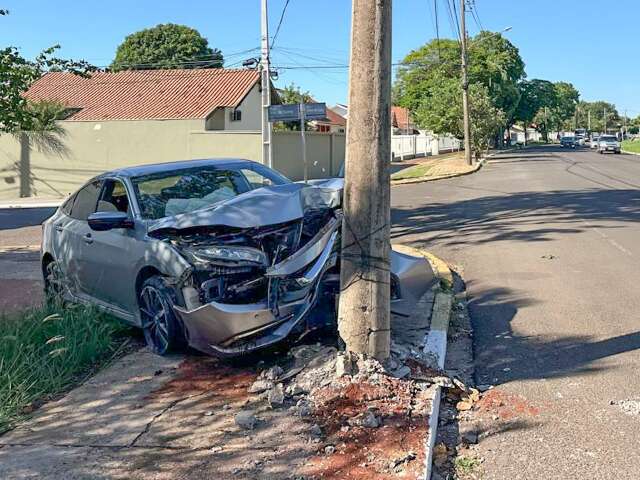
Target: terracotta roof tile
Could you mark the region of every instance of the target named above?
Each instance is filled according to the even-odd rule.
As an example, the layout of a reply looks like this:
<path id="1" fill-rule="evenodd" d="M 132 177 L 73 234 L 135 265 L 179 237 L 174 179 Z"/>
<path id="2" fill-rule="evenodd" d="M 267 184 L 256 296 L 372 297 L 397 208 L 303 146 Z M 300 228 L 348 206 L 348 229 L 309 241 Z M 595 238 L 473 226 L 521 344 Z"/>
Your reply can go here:
<path id="1" fill-rule="evenodd" d="M 397 128 L 408 128 L 407 126 L 411 124 L 411 120 L 409 112 L 407 108 L 396 106 L 392 106 L 392 112 L 391 110 L 392 118 L 392 125 Z"/>
<path id="2" fill-rule="evenodd" d="M 152 70 L 124 71 L 115 73 L 107 72 L 96 72 L 88 79 L 69 73 L 55 72 L 46 74 L 32 85 L 26 93 L 27 98 L 57 100 L 70 107 L 81 109 L 68 120 L 95 120 L 175 119 L 204 118 L 216 107 L 236 107 L 259 79 L 259 73 L 252 70 L 208 69 L 196 69 L 194 70 Z"/>

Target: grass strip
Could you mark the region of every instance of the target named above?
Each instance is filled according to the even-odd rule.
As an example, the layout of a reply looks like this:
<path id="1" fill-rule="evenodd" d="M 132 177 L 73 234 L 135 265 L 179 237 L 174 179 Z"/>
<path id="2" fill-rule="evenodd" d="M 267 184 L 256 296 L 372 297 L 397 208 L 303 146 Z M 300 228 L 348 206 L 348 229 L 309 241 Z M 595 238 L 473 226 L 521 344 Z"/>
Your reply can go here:
<path id="1" fill-rule="evenodd" d="M 12 428 L 18 420 L 29 414 L 42 403 L 68 390 L 114 358 L 129 340 L 132 329 L 121 322 L 92 308 L 77 305 L 57 306 L 48 305 L 9 315 L 0 314 L 0 433 Z"/>
<path id="2" fill-rule="evenodd" d="M 635 153 L 640 153 L 640 140 L 627 140 L 622 142 L 621 146 L 623 150 Z"/>
<path id="3" fill-rule="evenodd" d="M 391 180 L 398 180 L 422 177 L 428 175 L 434 164 L 419 164 L 407 168 L 395 173 L 396 174 L 391 175 Z"/>

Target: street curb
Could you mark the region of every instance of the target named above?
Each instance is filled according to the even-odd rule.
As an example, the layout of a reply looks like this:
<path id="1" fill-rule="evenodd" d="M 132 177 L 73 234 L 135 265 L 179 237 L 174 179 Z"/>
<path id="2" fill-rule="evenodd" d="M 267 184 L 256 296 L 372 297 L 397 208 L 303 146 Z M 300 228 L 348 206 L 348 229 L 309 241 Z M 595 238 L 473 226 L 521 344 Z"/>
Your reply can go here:
<path id="1" fill-rule="evenodd" d="M 411 179 L 391 180 L 391 186 L 420 183 L 440 180 L 458 177 L 468 175 L 477 172 L 481 167 L 484 162 L 480 161 L 475 164 L 473 169 L 463 172 L 451 174 L 447 174 L 433 177 L 427 176 L 419 177 Z"/>
<path id="2" fill-rule="evenodd" d="M 507 153 L 515 149 L 506 149 L 483 156 L 474 166 L 474 168 L 469 171 L 451 174 L 442 175 L 434 177 L 427 176 L 411 179 L 391 180 L 391 186 L 420 183 L 448 179 L 473 174 L 480 170 L 484 165 L 488 159 L 500 153 Z"/>
<path id="3" fill-rule="evenodd" d="M 435 358 L 440 369 L 444 369 L 447 346 L 447 338 L 449 322 L 453 303 L 453 294 L 450 290 L 453 286 L 453 274 L 445 261 L 427 251 L 402 245 L 402 249 L 406 252 L 424 256 L 429 262 L 436 277 L 440 279 L 443 291 L 437 293 L 433 305 L 429 332 L 425 338 L 425 344 L 423 351 L 427 356 Z M 442 386 L 436 386 L 429 414 L 427 438 L 425 440 L 425 469 L 421 480 L 430 480 L 433 468 L 433 454 L 436 442 L 440 403 L 442 394 Z"/>
<path id="4" fill-rule="evenodd" d="M 40 208 L 46 208 L 59 207 L 63 203 L 65 199 L 59 199 L 61 200 L 56 200 L 37 202 L 24 202 L 22 203 L 18 201 L 4 202 L 0 202 L 0 209 L 17 209 Z"/>
<path id="5" fill-rule="evenodd" d="M 621 150 L 622 153 L 636 156 L 640 156 L 640 153 L 632 152 L 631 151 Z"/>

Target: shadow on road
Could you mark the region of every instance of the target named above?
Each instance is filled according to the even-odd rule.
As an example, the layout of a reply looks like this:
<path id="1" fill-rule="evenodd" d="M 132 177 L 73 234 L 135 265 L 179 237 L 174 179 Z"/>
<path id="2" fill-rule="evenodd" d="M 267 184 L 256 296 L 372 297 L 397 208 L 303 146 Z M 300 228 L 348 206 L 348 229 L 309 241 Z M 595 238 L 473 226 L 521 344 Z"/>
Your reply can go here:
<path id="1" fill-rule="evenodd" d="M 454 249 L 501 241 L 522 242 L 523 249 L 527 242 L 546 242 L 564 235 L 576 234 L 595 227 L 602 230 L 624 228 L 624 223 L 637 224 L 640 214 L 640 191 L 635 189 L 609 190 L 588 189 L 539 192 L 505 193 L 490 192 L 489 196 L 463 200 L 450 203 L 433 203 L 412 207 L 401 207 L 392 209 L 392 238 L 413 241 L 431 249 L 435 245 Z M 559 377 L 570 375 L 585 375 L 610 367 L 592 366 L 594 361 L 640 348 L 640 331 L 605 339 L 582 335 L 559 338 L 544 338 L 513 334 L 511 323 L 519 309 L 535 304 L 537 300 L 520 292 L 505 288 L 477 289 L 469 305 L 474 322 L 477 372 L 481 383 Z M 470 281 L 466 287 L 474 288 Z"/>
<path id="2" fill-rule="evenodd" d="M 448 203 L 434 203 L 411 208 L 400 207 L 392 209 L 392 238 L 419 234 L 421 241 L 438 243 L 453 246 L 493 242 L 505 240 L 529 242 L 534 241 L 539 242 L 551 240 L 555 235 L 582 232 L 587 226 L 605 229 L 618 227 L 606 226 L 597 222 L 612 221 L 636 223 L 640 217 L 640 190 L 633 189 L 615 190 L 590 189 L 590 190 L 508 193 Z"/>

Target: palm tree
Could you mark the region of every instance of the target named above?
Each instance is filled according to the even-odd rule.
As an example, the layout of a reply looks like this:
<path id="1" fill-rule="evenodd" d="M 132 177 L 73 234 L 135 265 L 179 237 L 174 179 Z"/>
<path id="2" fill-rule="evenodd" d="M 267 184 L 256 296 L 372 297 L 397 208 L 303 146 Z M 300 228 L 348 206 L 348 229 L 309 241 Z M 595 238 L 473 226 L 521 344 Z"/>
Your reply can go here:
<path id="1" fill-rule="evenodd" d="M 67 134 L 65 129 L 57 121 L 64 118 L 68 108 L 58 101 L 46 100 L 30 101 L 27 106 L 28 120 L 26 124 L 14 134 L 20 145 L 20 159 L 19 163 L 20 181 L 20 197 L 31 197 L 31 170 L 30 159 L 32 146 L 35 146 L 37 150 L 47 155 L 68 156 L 69 151 L 64 142 Z"/>

